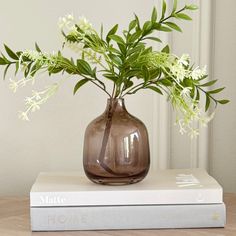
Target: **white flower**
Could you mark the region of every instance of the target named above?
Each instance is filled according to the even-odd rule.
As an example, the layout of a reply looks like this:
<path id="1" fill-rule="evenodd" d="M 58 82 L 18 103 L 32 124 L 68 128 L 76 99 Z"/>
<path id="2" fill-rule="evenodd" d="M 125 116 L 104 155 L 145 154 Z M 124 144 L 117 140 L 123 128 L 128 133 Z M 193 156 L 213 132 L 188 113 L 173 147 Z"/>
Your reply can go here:
<path id="1" fill-rule="evenodd" d="M 170 68 L 174 62 L 174 57 L 166 53 L 160 52 L 150 52 L 145 59 L 146 61 L 147 59 L 148 66 L 156 68 L 164 67 L 166 68 Z"/>
<path id="2" fill-rule="evenodd" d="M 21 87 L 24 87 L 26 85 L 26 81 L 27 80 L 23 79 L 20 84 Z"/>
<path id="3" fill-rule="evenodd" d="M 186 75 L 186 71 L 183 66 L 184 65 L 180 64 L 177 63 L 175 64 L 170 67 L 171 72 L 176 78 L 177 82 L 182 81 L 184 80 L 182 79 L 184 79 Z"/>
<path id="4" fill-rule="evenodd" d="M 28 112 L 24 112 L 20 111 L 19 113 L 19 117 L 20 119 L 25 121 L 29 121 L 29 119 L 27 113 Z"/>
<path id="5" fill-rule="evenodd" d="M 32 81 L 33 83 L 34 79 L 31 77 L 27 78 L 23 78 L 17 81 L 11 79 L 10 77 L 9 81 L 10 80 L 9 88 L 15 93 L 19 87 L 23 87 L 28 83 L 26 82 Z"/>
<path id="6" fill-rule="evenodd" d="M 67 17 L 68 20 L 73 21 L 74 21 L 74 17 L 73 14 L 68 14 Z"/>
<path id="7" fill-rule="evenodd" d="M 185 128 L 184 127 L 183 119 L 179 119 L 181 120 L 178 120 L 178 124 L 180 129 L 179 131 L 181 134 L 182 135 L 186 133 L 187 132 Z"/>
<path id="8" fill-rule="evenodd" d="M 189 131 L 189 137 L 190 135 L 191 139 L 196 138 L 199 134 L 199 130 L 197 129 L 191 129 L 190 133 Z"/>
<path id="9" fill-rule="evenodd" d="M 45 98 L 44 96 L 45 101 L 56 93 L 59 87 L 60 86 L 56 83 L 52 84 L 51 86 L 47 87 L 48 88 L 44 91 L 42 92 L 45 93 Z"/>
<path id="10" fill-rule="evenodd" d="M 189 96 L 189 95 L 191 91 L 189 91 L 193 88 L 189 87 L 184 87 L 180 93 L 180 96 L 183 96 L 181 97 L 185 96 Z"/>
<path id="11" fill-rule="evenodd" d="M 79 34 L 77 30 L 77 27 L 74 25 L 70 27 L 68 35 L 76 37 L 80 36 L 79 35 Z"/>
<path id="12" fill-rule="evenodd" d="M 65 44 L 65 45 L 73 51 L 77 53 L 82 53 L 84 45 L 81 43 L 74 42 L 70 42 L 66 41 Z"/>
<path id="13" fill-rule="evenodd" d="M 86 32 L 90 31 L 91 29 L 92 31 L 92 25 L 84 16 L 81 16 L 80 18 L 79 16 L 79 20 L 77 24 L 79 27 L 81 29 Z"/>
<path id="14" fill-rule="evenodd" d="M 190 56 L 188 54 L 184 54 L 178 59 L 178 63 L 183 65 L 186 66 L 188 65 L 190 60 Z"/>
<path id="15" fill-rule="evenodd" d="M 37 51 L 31 50 L 27 50 L 25 51 L 21 54 L 22 58 L 24 56 L 32 60 L 36 61 L 41 59 L 43 55 L 42 53 Z"/>
<path id="16" fill-rule="evenodd" d="M 195 80 L 197 80 L 202 77 L 206 75 L 206 66 L 204 66 L 203 69 L 201 69 L 198 67 L 195 68 L 191 73 L 191 77 Z"/>
<path id="17" fill-rule="evenodd" d="M 193 138 L 199 134 L 199 130 L 195 128 L 197 124 L 204 126 L 213 118 L 213 114 L 209 117 L 204 114 L 199 107 L 199 102 L 193 99 L 188 95 L 183 97 L 180 93 L 184 91 L 187 95 L 190 90 L 191 89 L 187 87 L 181 90 L 179 87 L 174 84 L 173 85 L 170 90 L 170 97 L 169 97 L 173 107 L 176 111 L 177 119 L 176 117 L 176 122 L 179 126 L 179 130 L 181 134 L 188 133 L 191 138 Z"/>
<path id="18" fill-rule="evenodd" d="M 29 112 L 34 112 L 40 109 L 40 106 L 45 103 L 46 103 L 49 98 L 55 94 L 58 89 L 59 85 L 56 83 L 53 84 L 42 91 L 38 92 L 33 90 L 32 92 L 32 96 L 30 97 L 26 97 L 25 99 L 26 111 L 24 112 L 21 111 L 19 114 L 19 118 L 23 120 L 29 120 L 28 115 Z"/>
<path id="19" fill-rule="evenodd" d="M 69 14 L 63 17 L 60 17 L 58 21 L 58 25 L 60 29 L 63 29 L 65 27 L 69 30 L 71 30 L 71 28 L 74 24 L 75 23 L 73 14 Z"/>
<path id="20" fill-rule="evenodd" d="M 32 90 L 32 94 L 33 96 L 36 100 L 40 100 L 41 98 L 40 93 L 34 90 Z"/>
<path id="21" fill-rule="evenodd" d="M 39 103 L 38 103 L 34 101 L 31 105 L 31 112 L 34 112 L 40 109 Z"/>
<path id="22" fill-rule="evenodd" d="M 26 97 L 25 100 L 25 104 L 27 105 L 31 105 L 33 101 L 34 101 L 32 97 Z"/>
<path id="23" fill-rule="evenodd" d="M 19 86 L 17 82 L 14 80 L 13 81 L 10 77 L 9 81 L 10 80 L 9 88 L 15 93 L 17 90 Z"/>
<path id="24" fill-rule="evenodd" d="M 206 127 L 209 122 L 214 118 L 215 112 L 214 112 L 208 116 L 202 117 L 201 116 L 200 122 L 203 127 Z"/>

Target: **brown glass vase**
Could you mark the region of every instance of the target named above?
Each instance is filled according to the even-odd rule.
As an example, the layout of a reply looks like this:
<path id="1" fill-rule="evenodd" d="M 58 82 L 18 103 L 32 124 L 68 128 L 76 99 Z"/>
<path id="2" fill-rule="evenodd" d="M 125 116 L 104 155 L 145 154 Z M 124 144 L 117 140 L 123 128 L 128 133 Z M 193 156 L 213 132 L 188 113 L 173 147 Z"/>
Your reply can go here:
<path id="1" fill-rule="evenodd" d="M 128 113 L 125 107 L 124 99 L 108 99 L 106 108 L 104 113 L 91 122 L 86 129 L 84 141 L 83 160 L 84 170 L 88 178 L 93 182 L 101 184 L 118 185 L 135 183 L 141 181 L 146 175 L 149 169 L 150 164 L 150 160 L 148 136 L 147 130 L 144 124 L 140 120 Z"/>

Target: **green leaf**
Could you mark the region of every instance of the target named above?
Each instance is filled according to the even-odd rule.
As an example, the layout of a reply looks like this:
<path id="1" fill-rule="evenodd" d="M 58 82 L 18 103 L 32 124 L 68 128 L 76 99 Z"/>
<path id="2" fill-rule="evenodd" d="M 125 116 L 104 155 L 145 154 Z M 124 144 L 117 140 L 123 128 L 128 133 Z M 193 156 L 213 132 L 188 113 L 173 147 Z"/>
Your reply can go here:
<path id="1" fill-rule="evenodd" d="M 166 11 L 166 2 L 167 1 L 163 0 L 162 5 L 162 14 L 161 19 L 165 19 L 164 18 Z"/>
<path id="2" fill-rule="evenodd" d="M 110 35 L 109 38 L 113 40 L 119 44 L 120 44 L 124 45 L 126 43 L 124 41 L 120 36 L 116 35 Z"/>
<path id="3" fill-rule="evenodd" d="M 173 85 L 171 81 L 167 79 L 162 79 L 157 81 L 165 86 L 172 86 Z"/>
<path id="4" fill-rule="evenodd" d="M 210 105 L 210 100 L 209 96 L 206 96 L 205 109 L 205 111 L 207 111 Z"/>
<path id="5" fill-rule="evenodd" d="M 113 27 L 108 33 L 106 37 L 106 40 L 109 44 L 110 40 L 110 37 L 108 36 L 113 35 L 117 32 L 118 26 L 118 24 L 117 24 L 114 26 Z"/>
<path id="6" fill-rule="evenodd" d="M 175 17 L 180 19 L 187 20 L 191 20 L 193 19 L 189 16 L 183 13 L 178 13 L 173 15 L 175 16 Z"/>
<path id="7" fill-rule="evenodd" d="M 162 95 L 163 95 L 162 91 L 158 88 L 153 86 L 147 86 L 149 87 L 145 87 L 152 90 Z"/>
<path id="8" fill-rule="evenodd" d="M 193 80 L 188 78 L 185 78 L 183 81 L 184 86 L 187 87 L 192 87 L 193 85 Z"/>
<path id="9" fill-rule="evenodd" d="M 144 48 L 146 49 L 142 51 L 141 55 L 145 55 L 151 52 L 152 52 L 152 46 L 151 46 L 147 48 Z"/>
<path id="10" fill-rule="evenodd" d="M 135 19 L 137 23 L 137 25 L 136 29 L 138 30 L 142 29 L 140 27 L 140 24 L 138 16 L 135 14 L 133 15 L 135 15 Z"/>
<path id="11" fill-rule="evenodd" d="M 187 5 L 186 4 L 185 9 L 192 10 L 197 10 L 198 8 L 198 6 L 193 4 L 189 5 Z"/>
<path id="12" fill-rule="evenodd" d="M 152 13 L 151 20 L 153 23 L 157 21 L 157 11 L 155 7 L 154 6 Z"/>
<path id="13" fill-rule="evenodd" d="M 190 97 L 193 99 L 194 99 L 195 93 L 195 89 L 191 89 L 190 93 Z"/>
<path id="14" fill-rule="evenodd" d="M 35 43 L 35 48 L 37 52 L 41 52 L 41 50 L 36 42 Z"/>
<path id="15" fill-rule="evenodd" d="M 153 26 L 153 29 L 155 29 L 159 31 L 170 32 L 172 31 L 170 28 L 166 27 L 159 23 L 155 23 Z"/>
<path id="16" fill-rule="evenodd" d="M 87 62 L 82 59 L 78 59 L 77 62 L 77 68 L 78 68 L 80 73 L 82 74 L 89 75 L 93 75 L 93 72 L 90 66 Z"/>
<path id="17" fill-rule="evenodd" d="M 19 62 L 16 62 L 15 64 L 16 68 L 15 71 L 15 75 L 16 75 L 19 69 Z"/>
<path id="18" fill-rule="evenodd" d="M 5 65 L 10 64 L 5 60 L 3 60 L 5 59 L 0 57 L 0 65 Z"/>
<path id="19" fill-rule="evenodd" d="M 153 80 L 160 76 L 160 69 L 158 68 L 154 69 L 150 69 L 152 70 L 149 69 L 150 77 L 150 80 Z"/>
<path id="20" fill-rule="evenodd" d="M 172 13 L 174 13 L 176 11 L 177 7 L 178 0 L 174 0 Z"/>
<path id="21" fill-rule="evenodd" d="M 223 88 L 219 88 L 211 91 L 208 91 L 209 94 L 215 94 L 220 92 L 225 89 L 225 87 L 221 87 Z"/>
<path id="22" fill-rule="evenodd" d="M 137 23 L 136 19 L 135 19 L 131 21 L 129 25 L 129 31 L 130 31 L 135 28 L 135 27 Z"/>
<path id="23" fill-rule="evenodd" d="M 137 31 L 133 34 L 128 37 L 129 44 L 130 43 L 131 43 L 135 41 L 141 36 L 142 32 L 141 29 L 140 31 Z"/>
<path id="24" fill-rule="evenodd" d="M 131 54 L 131 57 L 130 55 L 126 61 L 126 63 L 133 64 L 138 58 L 140 54 L 141 53 L 137 51 L 136 53 Z"/>
<path id="25" fill-rule="evenodd" d="M 50 75 L 53 74 L 55 74 L 60 72 L 64 69 L 63 68 L 52 66 L 50 67 L 48 67 L 48 72 L 49 70 Z"/>
<path id="26" fill-rule="evenodd" d="M 131 87 L 132 85 L 133 87 L 133 82 L 129 80 L 128 79 L 125 83 L 125 89 L 127 89 Z"/>
<path id="27" fill-rule="evenodd" d="M 164 24 L 165 24 L 171 28 L 177 31 L 182 32 L 181 28 L 176 24 L 172 22 L 164 22 Z"/>
<path id="28" fill-rule="evenodd" d="M 2 52 L 1 54 L 4 61 L 5 60 L 6 63 L 7 61 L 7 64 L 11 63 L 5 56 Z"/>
<path id="29" fill-rule="evenodd" d="M 83 85 L 89 81 L 91 80 L 84 78 L 86 79 L 83 79 L 77 82 L 77 83 L 74 88 L 73 94 L 75 95 L 79 88 L 83 86 Z"/>
<path id="30" fill-rule="evenodd" d="M 101 24 L 100 31 L 100 36 L 102 40 L 103 38 L 103 24 Z"/>
<path id="31" fill-rule="evenodd" d="M 126 75 L 126 76 L 131 78 L 132 77 L 137 77 L 142 73 L 141 69 L 131 69 L 133 70 L 128 70 L 125 75 Z"/>
<path id="32" fill-rule="evenodd" d="M 230 102 L 229 100 L 218 100 L 217 102 L 221 104 L 226 104 Z"/>
<path id="33" fill-rule="evenodd" d="M 5 49 L 10 58 L 15 59 L 13 60 L 18 60 L 18 56 L 6 45 L 4 44 Z"/>
<path id="34" fill-rule="evenodd" d="M 11 64 L 8 64 L 5 69 L 4 72 L 3 79 L 5 80 L 8 69 L 9 68 Z"/>
<path id="35" fill-rule="evenodd" d="M 103 74 L 104 77 L 109 79 L 113 81 L 114 82 L 116 82 L 117 78 L 115 75 L 107 73 Z"/>
<path id="36" fill-rule="evenodd" d="M 118 46 L 122 54 L 125 54 L 126 52 L 126 48 L 125 44 L 121 44 L 117 43 Z"/>
<path id="37" fill-rule="evenodd" d="M 115 48 L 111 47 L 110 48 L 109 46 L 108 51 L 112 53 L 120 54 L 120 51 Z"/>
<path id="38" fill-rule="evenodd" d="M 160 51 L 168 54 L 170 53 L 170 50 L 169 45 L 167 45 Z"/>
<path id="39" fill-rule="evenodd" d="M 146 47 L 142 44 L 140 44 L 135 47 L 131 49 L 127 52 L 127 56 L 129 56 L 134 53 L 138 51 L 140 52 Z"/>
<path id="40" fill-rule="evenodd" d="M 143 66 L 142 70 L 145 83 L 146 82 L 149 80 L 150 76 L 150 74 L 147 67 L 145 66 Z"/>
<path id="41" fill-rule="evenodd" d="M 160 26 L 159 31 L 169 32 L 173 31 L 169 28 L 164 26 Z"/>
<path id="42" fill-rule="evenodd" d="M 200 81 L 201 81 L 207 78 L 208 76 L 209 75 L 206 75 L 202 76 L 202 77 L 197 80 Z M 192 68 L 189 69 L 192 70 Z"/>
<path id="43" fill-rule="evenodd" d="M 120 59 L 121 58 L 114 54 L 110 54 L 108 55 L 113 62 L 117 65 L 119 66 L 122 65 L 122 60 Z"/>
<path id="44" fill-rule="evenodd" d="M 31 69 L 30 77 L 31 75 L 33 77 L 36 73 L 38 71 L 42 68 L 42 65 L 41 65 L 37 63 L 36 64 L 35 63 Z"/>
<path id="45" fill-rule="evenodd" d="M 28 64 L 24 72 L 24 75 L 26 79 L 28 75 L 29 75 L 31 67 L 33 62 L 32 62 Z"/>
<path id="46" fill-rule="evenodd" d="M 162 43 L 162 42 L 159 38 L 155 37 L 147 37 L 142 40 L 144 40 L 148 39 L 151 40 Z"/>
<path id="47" fill-rule="evenodd" d="M 198 101 L 199 101 L 200 97 L 200 93 L 198 89 L 196 90 L 197 92 L 195 100 Z"/>
<path id="48" fill-rule="evenodd" d="M 143 26 L 143 31 L 145 32 L 149 32 L 151 30 L 152 26 L 152 22 L 150 21 L 146 21 Z"/>
<path id="49" fill-rule="evenodd" d="M 205 87 L 214 85 L 217 81 L 218 80 L 214 80 L 210 81 L 204 84 L 198 86 L 202 87 Z"/>

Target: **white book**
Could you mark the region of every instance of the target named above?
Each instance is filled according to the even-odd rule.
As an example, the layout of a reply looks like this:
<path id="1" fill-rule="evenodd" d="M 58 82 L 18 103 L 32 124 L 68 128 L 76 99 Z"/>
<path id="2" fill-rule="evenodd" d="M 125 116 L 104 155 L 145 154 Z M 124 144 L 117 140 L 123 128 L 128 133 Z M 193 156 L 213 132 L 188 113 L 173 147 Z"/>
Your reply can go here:
<path id="1" fill-rule="evenodd" d="M 206 204 L 184 205 L 155 205 L 133 206 L 93 206 L 71 207 L 37 207 L 31 208 L 31 227 L 32 231 L 38 231 L 83 230 L 102 230 L 125 229 L 150 229 L 173 228 L 192 228 L 215 227 L 224 227 L 226 219 L 225 209 L 225 205 L 223 204 Z"/>
<path id="2" fill-rule="evenodd" d="M 154 173 L 149 173 L 147 177 L 142 181 L 135 184 L 119 186 L 108 186 L 95 184 L 88 180 L 85 175 L 77 172 L 62 172 L 58 173 L 54 172 L 48 172 L 40 173 L 30 192 L 30 203 L 32 207 L 37 206 L 47 207 L 50 206 L 80 206 L 111 205 L 132 205 L 167 204 L 203 204 L 222 203 L 222 188 L 215 179 L 208 175 L 206 171 L 201 169 L 170 169 L 168 170 L 159 170 Z"/>

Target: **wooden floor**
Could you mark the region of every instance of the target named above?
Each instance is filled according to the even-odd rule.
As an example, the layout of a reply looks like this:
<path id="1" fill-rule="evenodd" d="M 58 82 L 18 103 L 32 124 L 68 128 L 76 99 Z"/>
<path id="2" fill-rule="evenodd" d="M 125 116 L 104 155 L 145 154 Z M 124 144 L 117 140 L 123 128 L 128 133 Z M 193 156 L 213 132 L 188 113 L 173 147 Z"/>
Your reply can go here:
<path id="1" fill-rule="evenodd" d="M 74 235 L 83 236 L 121 236 L 125 235 L 129 236 L 138 236 L 151 235 L 166 236 L 170 235 L 179 236 L 236 236 L 236 194 L 225 194 L 224 199 L 227 209 L 227 223 L 225 228 L 198 229 L 191 229 L 155 230 L 125 230 L 103 231 L 78 231 L 56 232 L 36 232 L 32 233 L 30 229 L 29 212 L 29 199 L 25 197 L 20 197 L 0 198 L 0 236 L 26 236 L 30 235 L 35 236 L 76 236 Z"/>

